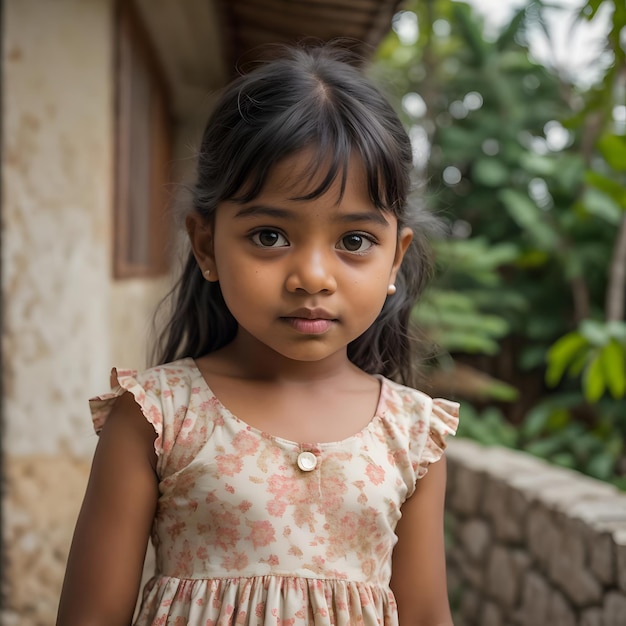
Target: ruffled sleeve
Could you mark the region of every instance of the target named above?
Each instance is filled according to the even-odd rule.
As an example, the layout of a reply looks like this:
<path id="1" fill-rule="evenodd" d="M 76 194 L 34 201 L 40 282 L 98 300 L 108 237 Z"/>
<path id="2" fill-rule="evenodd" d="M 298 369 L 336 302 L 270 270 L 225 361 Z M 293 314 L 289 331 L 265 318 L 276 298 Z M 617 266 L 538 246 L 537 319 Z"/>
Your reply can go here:
<path id="1" fill-rule="evenodd" d="M 420 457 L 416 475 L 417 479 L 421 478 L 427 473 L 429 465 L 439 460 L 442 456 L 447 445 L 446 440 L 448 436 L 455 434 L 458 427 L 459 415 L 459 404 L 455 402 L 439 398 L 434 398 L 432 402 L 431 412 L 428 427 L 428 435 Z"/>
<path id="2" fill-rule="evenodd" d="M 405 498 L 411 497 L 417 486 L 417 481 L 427 473 L 429 466 L 439 460 L 445 451 L 447 437 L 455 434 L 458 426 L 460 405 L 456 402 L 439 398 L 434 399 L 421 391 L 384 379 L 383 391 L 381 402 L 385 419 L 386 437 L 391 456 L 396 464 L 406 488 Z"/>
<path id="3" fill-rule="evenodd" d="M 99 434 L 110 414 L 113 406 L 118 397 L 127 391 L 132 394 L 147 421 L 152 425 L 157 435 L 154 442 L 154 448 L 157 456 L 161 456 L 163 452 L 163 409 L 159 389 L 155 386 L 153 378 L 148 377 L 147 380 L 142 380 L 135 370 L 118 370 L 114 368 L 111 373 L 111 392 L 90 399 L 89 404 L 91 411 L 94 428 L 97 434 Z"/>

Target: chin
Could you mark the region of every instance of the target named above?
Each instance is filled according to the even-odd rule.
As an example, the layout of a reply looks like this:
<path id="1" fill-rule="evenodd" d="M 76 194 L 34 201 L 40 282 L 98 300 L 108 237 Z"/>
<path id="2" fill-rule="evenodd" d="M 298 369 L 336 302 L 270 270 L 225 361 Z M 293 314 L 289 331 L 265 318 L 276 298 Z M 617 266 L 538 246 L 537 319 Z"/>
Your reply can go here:
<path id="1" fill-rule="evenodd" d="M 306 349 L 304 350 L 294 350 L 276 351 L 282 356 L 287 359 L 297 362 L 306 363 L 312 363 L 319 362 L 337 355 L 340 351 L 347 354 L 346 350 L 331 351 L 325 350 Z"/>

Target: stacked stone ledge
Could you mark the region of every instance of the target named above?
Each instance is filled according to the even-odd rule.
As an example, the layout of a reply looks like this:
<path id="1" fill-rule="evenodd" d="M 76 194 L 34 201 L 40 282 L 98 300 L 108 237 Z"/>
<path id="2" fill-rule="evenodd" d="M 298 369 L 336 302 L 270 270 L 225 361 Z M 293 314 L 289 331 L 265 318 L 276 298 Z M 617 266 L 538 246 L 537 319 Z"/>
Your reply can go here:
<path id="1" fill-rule="evenodd" d="M 609 485 L 576 472 L 553 466 L 522 452 L 496 447 L 485 447 L 468 440 L 451 441 L 448 451 L 448 490 L 446 506 L 446 520 L 449 590 L 455 613 L 455 626 L 626 626 L 626 494 Z"/>

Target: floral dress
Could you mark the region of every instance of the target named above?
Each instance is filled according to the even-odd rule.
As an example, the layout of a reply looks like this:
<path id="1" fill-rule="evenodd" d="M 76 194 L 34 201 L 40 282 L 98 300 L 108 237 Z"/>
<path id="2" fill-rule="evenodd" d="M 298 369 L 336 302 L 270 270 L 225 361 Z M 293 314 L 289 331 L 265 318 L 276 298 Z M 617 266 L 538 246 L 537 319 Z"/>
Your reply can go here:
<path id="1" fill-rule="evenodd" d="M 416 482 L 443 453 L 445 436 L 456 432 L 458 404 L 435 398 L 380 377 L 381 389 L 376 415 L 360 433 L 333 443 L 297 443 L 267 434 L 236 418 L 214 395 L 191 358 L 143 371 L 113 370 L 114 391 L 90 401 L 96 432 L 102 428 L 116 397 L 129 390 L 155 430 L 159 497 L 152 533 L 156 554 L 156 573 L 146 585 L 136 625 L 184 626 L 268 625 L 285 626 L 312 625 L 319 626 L 396 625 L 398 621 L 394 598 L 390 588 L 392 550 L 397 540 L 394 530 L 404 501 L 414 492 Z"/>

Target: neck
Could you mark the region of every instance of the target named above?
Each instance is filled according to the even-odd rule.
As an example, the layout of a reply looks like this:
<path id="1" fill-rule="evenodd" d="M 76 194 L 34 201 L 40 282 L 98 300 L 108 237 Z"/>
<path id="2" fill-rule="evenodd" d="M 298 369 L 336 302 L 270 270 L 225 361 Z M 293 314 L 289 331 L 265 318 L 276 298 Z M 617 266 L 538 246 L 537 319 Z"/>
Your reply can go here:
<path id="1" fill-rule="evenodd" d="M 252 379 L 281 381 L 289 383 L 313 383 L 346 374 L 361 371 L 347 357 L 347 347 L 322 359 L 313 361 L 302 361 L 289 358 L 271 349 L 240 329 L 233 341 L 221 350 L 222 356 L 230 365 L 234 374 L 243 378 Z"/>

